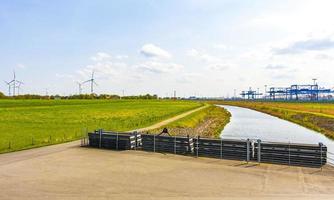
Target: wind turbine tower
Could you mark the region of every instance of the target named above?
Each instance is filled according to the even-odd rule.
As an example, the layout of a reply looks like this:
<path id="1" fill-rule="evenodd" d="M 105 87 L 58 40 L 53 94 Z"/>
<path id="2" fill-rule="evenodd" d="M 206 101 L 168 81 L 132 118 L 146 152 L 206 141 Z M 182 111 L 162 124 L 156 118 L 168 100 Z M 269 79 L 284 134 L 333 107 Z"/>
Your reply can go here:
<path id="1" fill-rule="evenodd" d="M 83 82 L 82 84 L 89 83 L 90 83 L 91 89 L 91 94 L 95 93 L 94 92 L 94 85 L 98 86 L 97 85 L 96 81 L 95 83 L 94 74 L 94 70 L 92 73 L 91 79 L 88 80 Z"/>
<path id="2" fill-rule="evenodd" d="M 82 83 L 78 82 L 77 82 L 79 90 L 79 95 L 83 94 L 82 93 Z"/>
<path id="3" fill-rule="evenodd" d="M 11 96 L 11 82 L 4 81 L 8 86 L 8 96 Z"/>
<path id="4" fill-rule="evenodd" d="M 9 97 L 11 94 L 11 87 L 13 90 L 13 96 L 17 95 L 16 94 L 16 89 L 18 89 L 18 93 L 19 95 L 19 90 L 22 83 L 23 85 L 23 82 L 18 80 L 16 80 L 16 74 L 14 70 L 13 76 L 13 80 L 12 80 L 8 82 L 5 81 L 5 82 L 8 86 Z"/>

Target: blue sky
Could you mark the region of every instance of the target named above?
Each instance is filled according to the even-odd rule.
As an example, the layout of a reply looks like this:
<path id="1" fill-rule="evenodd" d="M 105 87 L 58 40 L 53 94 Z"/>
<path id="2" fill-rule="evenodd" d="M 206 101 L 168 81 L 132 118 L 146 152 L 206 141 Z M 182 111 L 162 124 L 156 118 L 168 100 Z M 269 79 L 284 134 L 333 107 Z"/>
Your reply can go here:
<path id="1" fill-rule="evenodd" d="M 76 81 L 85 81 L 93 69 L 96 73 L 97 82 L 96 93 L 121 93 L 123 89 L 126 94 L 154 93 L 161 96 L 170 95 L 175 89 L 180 96 L 200 95 L 205 96 L 232 96 L 234 89 L 240 91 L 250 87 L 263 89 L 265 84 L 271 86 L 287 86 L 293 83 L 310 83 L 314 77 L 319 78 L 319 84 L 328 87 L 334 87 L 334 82 L 329 74 L 333 72 L 334 56 L 334 15 L 331 9 L 334 5 L 330 0 L 284 0 L 280 1 L 228 0 L 188 0 L 183 1 L 163 0 L 124 0 L 120 1 L 102 0 L 91 1 L 67 0 L 50 1 L 36 0 L 1 0 L 0 5 L 0 79 L 9 81 L 14 69 L 19 79 L 25 83 L 22 87 L 22 93 L 45 93 L 46 87 L 50 94 L 74 94 L 78 92 Z M 0 91 L 7 93 L 7 87 L 4 83 L 0 85 Z M 83 92 L 89 92 L 89 88 L 86 84 Z"/>

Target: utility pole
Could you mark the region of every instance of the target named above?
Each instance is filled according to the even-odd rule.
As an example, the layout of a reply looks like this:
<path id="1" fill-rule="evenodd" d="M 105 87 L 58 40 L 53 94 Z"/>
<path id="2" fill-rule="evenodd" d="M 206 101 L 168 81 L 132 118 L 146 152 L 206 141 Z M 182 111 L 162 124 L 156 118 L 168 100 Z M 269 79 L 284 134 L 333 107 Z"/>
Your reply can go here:
<path id="1" fill-rule="evenodd" d="M 13 96 L 15 96 L 16 82 L 16 75 L 14 70 L 14 74 L 13 85 Z"/>
<path id="2" fill-rule="evenodd" d="M 265 92 L 264 97 L 266 100 L 267 89 L 267 85 L 263 85 L 265 86 Z"/>
<path id="3" fill-rule="evenodd" d="M 313 79 L 313 85 L 316 85 L 316 82 L 317 78 L 313 78 L 312 81 Z"/>

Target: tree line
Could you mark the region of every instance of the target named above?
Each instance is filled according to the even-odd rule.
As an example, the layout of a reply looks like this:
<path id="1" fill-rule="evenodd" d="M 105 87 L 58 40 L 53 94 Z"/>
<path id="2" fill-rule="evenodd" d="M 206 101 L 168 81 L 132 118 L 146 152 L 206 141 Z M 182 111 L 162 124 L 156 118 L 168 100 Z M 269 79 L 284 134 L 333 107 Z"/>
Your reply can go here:
<path id="1" fill-rule="evenodd" d="M 57 99 L 55 100 L 60 99 L 158 99 L 158 96 L 154 94 L 155 95 L 148 94 L 142 95 L 122 96 L 111 94 L 98 94 L 100 95 L 94 94 L 90 94 L 70 95 L 65 96 L 57 95 L 44 95 L 28 94 L 13 96 L 6 96 L 4 93 L 0 92 L 0 99 Z"/>

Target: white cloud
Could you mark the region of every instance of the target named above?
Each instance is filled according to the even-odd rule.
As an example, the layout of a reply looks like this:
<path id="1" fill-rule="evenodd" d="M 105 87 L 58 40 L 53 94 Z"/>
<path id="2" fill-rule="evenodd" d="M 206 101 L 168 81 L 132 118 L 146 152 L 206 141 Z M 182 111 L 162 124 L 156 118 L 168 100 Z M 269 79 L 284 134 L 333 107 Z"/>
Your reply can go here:
<path id="1" fill-rule="evenodd" d="M 227 45 L 221 44 L 215 44 L 214 43 L 213 48 L 217 49 L 226 50 L 228 48 Z"/>
<path id="2" fill-rule="evenodd" d="M 152 58 L 170 58 L 172 57 L 170 53 L 167 51 L 153 44 L 146 44 L 141 48 L 140 53 L 147 57 Z"/>
<path id="3" fill-rule="evenodd" d="M 168 63 L 153 61 L 147 61 L 149 62 L 142 63 L 136 66 L 137 68 L 138 69 L 142 71 L 147 71 L 153 73 L 167 73 L 176 72 L 183 68 L 183 66 L 179 64 L 172 63 Z"/>
<path id="4" fill-rule="evenodd" d="M 75 77 L 73 75 L 69 74 L 61 74 L 57 73 L 56 76 L 58 78 L 65 78 L 72 79 Z"/>
<path id="5" fill-rule="evenodd" d="M 192 49 L 187 52 L 187 54 L 188 56 L 193 57 L 198 60 L 204 62 L 211 63 L 216 62 L 220 62 L 221 60 L 221 59 L 215 56 L 205 53 L 199 51 L 195 49 Z"/>
<path id="6" fill-rule="evenodd" d="M 127 59 L 129 56 L 127 55 L 116 55 L 115 58 L 119 60 Z"/>
<path id="7" fill-rule="evenodd" d="M 19 63 L 18 65 L 17 63 L 17 68 L 21 69 L 25 69 L 26 67 L 26 65 Z"/>
<path id="8" fill-rule="evenodd" d="M 191 83 L 195 82 L 199 80 L 203 77 L 203 75 L 199 73 L 189 72 L 191 73 L 186 73 L 181 76 L 181 77 L 177 79 L 178 82 L 183 83 Z"/>
<path id="9" fill-rule="evenodd" d="M 215 70 L 224 70 L 229 68 L 230 67 L 236 66 L 229 61 L 226 61 L 216 56 L 214 56 L 210 54 L 199 51 L 195 49 L 192 49 L 187 52 L 188 57 L 189 56 L 192 57 L 196 60 L 200 62 L 205 63 L 205 66 L 210 69 Z"/>
<path id="10" fill-rule="evenodd" d="M 334 39 L 330 37 L 326 37 L 322 38 L 310 38 L 306 40 L 296 41 L 292 43 L 285 47 L 281 48 L 275 48 L 273 49 L 273 53 L 280 55 L 281 54 L 291 54 L 302 53 L 308 51 L 321 51 L 330 49 L 334 49 Z"/>
<path id="11" fill-rule="evenodd" d="M 99 53 L 95 53 L 97 54 L 93 56 L 90 58 L 94 61 L 102 61 L 109 60 L 113 57 L 111 55 L 105 52 L 97 52 Z"/>
<path id="12" fill-rule="evenodd" d="M 270 64 L 266 66 L 265 69 L 272 70 L 277 70 L 286 69 L 287 67 L 288 66 L 278 64 L 276 65 Z"/>

